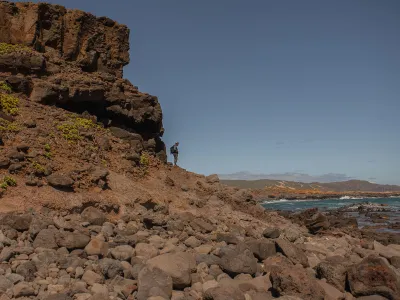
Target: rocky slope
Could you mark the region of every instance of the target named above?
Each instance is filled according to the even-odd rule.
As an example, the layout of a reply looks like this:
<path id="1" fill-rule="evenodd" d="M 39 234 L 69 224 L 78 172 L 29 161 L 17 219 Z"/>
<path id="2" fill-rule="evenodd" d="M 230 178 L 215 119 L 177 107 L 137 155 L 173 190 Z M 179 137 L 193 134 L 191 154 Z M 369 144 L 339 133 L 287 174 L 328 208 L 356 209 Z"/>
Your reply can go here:
<path id="1" fill-rule="evenodd" d="M 248 191 L 222 185 L 216 175 L 207 177 L 166 165 L 164 146 L 160 139 L 162 132 L 162 113 L 156 98 L 141 93 L 122 77 L 122 66 L 128 62 L 127 28 L 110 20 L 46 4 L 12 4 L 2 1 L 0 5 L 0 134 L 0 300 L 19 299 L 63 300 L 142 299 L 158 300 L 235 299 L 241 300 L 282 299 L 399 299 L 400 250 L 394 239 L 376 241 L 356 228 L 354 223 L 323 215 L 317 211 L 310 211 L 299 217 L 288 216 L 294 221 L 259 207 Z"/>

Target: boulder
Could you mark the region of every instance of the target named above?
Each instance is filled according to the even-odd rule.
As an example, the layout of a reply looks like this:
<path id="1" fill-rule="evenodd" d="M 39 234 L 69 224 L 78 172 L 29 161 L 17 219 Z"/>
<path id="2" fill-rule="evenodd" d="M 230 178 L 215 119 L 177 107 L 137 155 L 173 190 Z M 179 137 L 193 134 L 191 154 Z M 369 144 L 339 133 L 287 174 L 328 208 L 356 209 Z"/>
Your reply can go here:
<path id="1" fill-rule="evenodd" d="M 344 295 L 344 293 L 340 291 L 336 288 L 325 281 L 324 280 L 321 280 L 317 281 L 320 287 L 323 289 L 326 296 L 325 299 L 330 300 L 342 300 Z"/>
<path id="2" fill-rule="evenodd" d="M 295 296 L 305 300 L 324 300 L 324 291 L 317 282 L 315 278 L 310 275 L 304 268 L 298 265 L 292 267 L 285 265 L 277 265 L 272 268 L 270 276 L 271 281 L 272 285 L 272 290 L 273 294 L 280 297 L 283 296 Z"/>
<path id="3" fill-rule="evenodd" d="M 171 277 L 173 281 L 173 285 L 175 289 L 182 289 L 191 285 L 191 271 L 196 268 L 196 262 L 195 257 L 193 254 L 186 252 L 177 252 L 175 253 L 167 253 L 153 258 L 148 261 L 147 264 L 150 268 L 157 268 L 162 270 Z"/>
<path id="4" fill-rule="evenodd" d="M 246 299 L 244 294 L 238 287 L 230 286 L 217 286 L 219 287 L 211 288 L 207 289 L 204 294 L 204 299 L 209 300 L 244 300 Z"/>
<path id="5" fill-rule="evenodd" d="M 310 233 L 314 234 L 322 230 L 328 229 L 330 225 L 328 218 L 323 214 L 319 212 L 315 213 L 310 219 L 305 220 L 305 224 Z"/>
<path id="6" fill-rule="evenodd" d="M 275 227 L 268 227 L 270 228 L 266 228 L 263 232 L 263 236 L 266 238 L 270 238 L 272 239 L 279 238 L 280 234 L 281 233 L 279 228 Z"/>
<path id="7" fill-rule="evenodd" d="M 355 296 L 381 295 L 389 299 L 397 299 L 400 294 L 400 281 L 396 274 L 390 267 L 386 260 L 377 256 L 371 255 L 362 260 L 360 263 L 351 267 L 348 272 L 348 283 L 351 293 Z"/>
<path id="8" fill-rule="evenodd" d="M 139 300 L 146 300 L 152 296 L 160 296 L 166 299 L 170 299 L 172 294 L 173 284 L 172 278 L 167 273 L 160 269 L 149 266 L 142 269 L 139 273 L 138 280 L 138 292 L 136 298 Z M 155 292 L 159 295 L 154 295 Z"/>
<path id="9" fill-rule="evenodd" d="M 206 177 L 206 182 L 210 184 L 218 183 L 220 182 L 219 178 L 217 174 L 213 174 Z"/>
<path id="10" fill-rule="evenodd" d="M 21 282 L 17 284 L 12 288 L 13 292 L 15 298 L 24 297 L 34 296 L 35 294 L 35 292 L 32 286 L 25 282 Z"/>
<path id="11" fill-rule="evenodd" d="M 152 258 L 157 256 L 159 252 L 157 248 L 152 245 L 143 243 L 138 243 L 135 247 L 136 256 L 148 258 Z"/>
<path id="12" fill-rule="evenodd" d="M 23 277 L 25 281 L 30 282 L 34 281 L 35 277 L 35 273 L 37 270 L 36 266 L 32 261 L 28 261 L 18 265 L 18 266 L 15 273 Z"/>
<path id="13" fill-rule="evenodd" d="M 90 241 L 90 237 L 82 233 L 78 232 L 59 232 L 56 236 L 56 242 L 59 247 L 64 247 L 70 250 L 79 249 L 84 249 Z"/>
<path id="14" fill-rule="evenodd" d="M 102 273 L 107 279 L 114 278 L 119 275 L 119 276 L 123 276 L 123 267 L 120 261 L 114 260 L 109 258 L 105 258 L 100 260 L 98 264 Z"/>
<path id="15" fill-rule="evenodd" d="M 253 253 L 256 258 L 260 260 L 263 260 L 267 258 L 276 254 L 276 250 L 275 243 L 270 241 L 267 239 L 256 239 L 248 241 L 246 243 L 249 248 Z"/>
<path id="16" fill-rule="evenodd" d="M 135 253 L 135 249 L 132 247 L 128 245 L 122 245 L 114 248 L 110 251 L 113 258 L 119 260 L 125 261 L 129 261 Z"/>
<path id="17" fill-rule="evenodd" d="M 394 256 L 396 256 L 400 257 L 400 249 L 397 249 L 393 247 L 389 247 L 392 245 L 386 246 L 385 246 L 380 243 L 376 241 L 374 241 L 373 244 L 374 249 L 379 255 L 388 259 L 389 259 Z"/>
<path id="18" fill-rule="evenodd" d="M 13 287 L 13 283 L 3 275 L 0 275 L 0 294 L 7 292 L 5 291 Z"/>
<path id="19" fill-rule="evenodd" d="M 245 245 L 241 245 L 230 248 L 231 247 L 225 247 L 221 249 L 221 260 L 220 267 L 228 274 L 234 276 L 242 273 L 254 275 L 257 271 L 257 260 L 254 256 L 251 250 L 249 250 Z"/>
<path id="20" fill-rule="evenodd" d="M 293 264 L 297 264 L 298 263 L 304 266 L 304 267 L 308 267 L 309 265 L 307 257 L 302 250 L 297 247 L 297 246 L 290 242 L 282 239 L 277 239 L 276 241 L 275 239 L 276 246 L 276 250 L 284 255 L 290 260 L 291 260 Z"/>
<path id="21" fill-rule="evenodd" d="M 105 221 L 106 221 L 106 217 L 104 213 L 98 209 L 94 207 L 88 207 L 82 212 L 81 217 L 82 215 L 82 220 L 87 222 L 91 224 L 92 225 L 102 226 Z"/>
<path id="22" fill-rule="evenodd" d="M 2 215 L 0 218 L 0 225 L 6 225 L 18 231 L 27 231 L 29 228 L 32 221 L 32 215 L 30 214 L 22 214 L 9 213 Z"/>
<path id="23" fill-rule="evenodd" d="M 106 256 L 108 252 L 108 244 L 104 239 L 102 236 L 96 236 L 86 245 L 85 250 L 85 251 L 89 256 L 92 255 Z"/>
<path id="24" fill-rule="evenodd" d="M 64 189 L 68 189 L 72 187 L 74 183 L 74 180 L 67 176 L 61 174 L 57 174 L 55 173 L 48 176 L 47 175 L 47 180 L 50 186 L 57 188 Z"/>
<path id="25" fill-rule="evenodd" d="M 347 270 L 349 266 L 349 261 L 343 257 L 339 256 L 328 257 L 325 261 L 323 261 L 317 265 L 315 269 L 317 277 L 321 279 L 324 278 L 329 283 L 334 286 L 338 289 L 343 292 L 345 291 L 346 280 L 347 274 Z"/>
<path id="26" fill-rule="evenodd" d="M 389 259 L 392 266 L 398 269 L 400 269 L 400 256 L 393 256 Z"/>
<path id="27" fill-rule="evenodd" d="M 86 270 L 82 277 L 82 281 L 86 282 L 88 285 L 92 285 L 96 283 L 100 283 L 98 284 L 104 283 L 104 277 L 90 270 Z"/>
<path id="28" fill-rule="evenodd" d="M 195 248 L 201 245 L 201 241 L 199 241 L 196 237 L 192 236 L 190 237 L 184 241 L 184 244 L 188 247 Z"/>
<path id="29" fill-rule="evenodd" d="M 58 246 L 56 242 L 56 236 L 58 232 L 57 230 L 53 229 L 42 229 L 37 235 L 34 241 L 33 242 L 33 247 L 38 248 L 43 248 L 54 249 L 58 248 Z"/>

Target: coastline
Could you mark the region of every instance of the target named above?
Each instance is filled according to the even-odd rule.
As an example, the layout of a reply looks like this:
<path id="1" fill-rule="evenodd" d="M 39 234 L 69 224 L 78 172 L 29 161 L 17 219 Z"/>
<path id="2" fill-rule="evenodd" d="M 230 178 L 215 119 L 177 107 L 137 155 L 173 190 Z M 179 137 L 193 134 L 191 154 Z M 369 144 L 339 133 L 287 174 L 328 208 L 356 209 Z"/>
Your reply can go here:
<path id="1" fill-rule="evenodd" d="M 351 191 L 336 193 L 338 192 L 314 193 L 286 193 L 272 194 L 264 191 L 256 190 L 252 190 L 252 193 L 255 199 L 260 203 L 267 201 L 278 201 L 282 199 L 291 200 L 318 200 L 339 199 L 344 197 L 355 198 L 381 198 L 400 197 L 400 192 L 361 192 Z"/>

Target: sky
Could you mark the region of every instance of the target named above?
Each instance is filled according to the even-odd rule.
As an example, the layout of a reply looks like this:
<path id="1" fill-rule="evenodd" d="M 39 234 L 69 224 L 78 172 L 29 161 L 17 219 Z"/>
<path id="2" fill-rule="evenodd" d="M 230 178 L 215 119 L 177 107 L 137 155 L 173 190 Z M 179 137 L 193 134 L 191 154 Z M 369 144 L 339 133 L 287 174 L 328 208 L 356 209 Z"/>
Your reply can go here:
<path id="1" fill-rule="evenodd" d="M 244 171 L 259 174 L 299 173 L 312 175 L 333 174 L 337 177 L 363 179 L 381 183 L 400 184 L 400 0 L 341 0 L 331 1 L 309 0 L 217 0 L 188 1 L 184 0 L 120 0 L 116 1 L 80 0 L 56 0 L 51 2 L 109 17 L 131 28 L 131 64 L 125 67 L 125 76 L 142 91 L 158 96 L 164 113 L 165 141 L 168 149 L 176 140 L 180 142 L 180 166 L 188 170 L 205 174 L 217 173 L 226 174 Z"/>

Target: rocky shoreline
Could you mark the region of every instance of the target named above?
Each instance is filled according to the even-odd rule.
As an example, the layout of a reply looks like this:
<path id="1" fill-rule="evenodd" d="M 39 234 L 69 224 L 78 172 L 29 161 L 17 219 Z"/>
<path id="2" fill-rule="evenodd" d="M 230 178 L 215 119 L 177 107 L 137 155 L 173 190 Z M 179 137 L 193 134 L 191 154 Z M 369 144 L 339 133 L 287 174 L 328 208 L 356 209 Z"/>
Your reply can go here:
<path id="1" fill-rule="evenodd" d="M 339 199 L 343 197 L 358 198 L 383 198 L 396 197 L 400 197 L 400 192 L 387 192 L 383 193 L 379 192 L 354 192 L 352 191 L 340 193 L 329 192 L 329 193 L 305 194 L 285 194 L 273 195 L 267 194 L 257 191 L 253 191 L 254 196 L 260 203 L 267 200 L 270 201 L 275 201 L 273 200 L 279 201 L 280 199 L 293 200 L 320 200 L 335 199 Z"/>
<path id="2" fill-rule="evenodd" d="M 399 299 L 400 246 L 390 243 L 386 246 L 376 241 L 370 240 L 352 227 L 350 222 L 329 226 L 334 223 L 315 209 L 302 213 L 295 223 L 302 224 L 306 230 L 293 224 L 280 227 L 263 226 L 259 222 L 255 231 L 249 230 L 256 220 L 274 217 L 271 213 L 259 211 L 258 217 L 227 210 L 217 204 L 219 200 L 213 195 L 205 205 L 221 209 L 219 220 L 186 212 L 170 214 L 167 207 L 153 207 L 138 205 L 132 210 L 113 220 L 101 209 L 91 206 L 78 213 L 59 212 L 46 209 L 41 211 L 22 214 L 4 214 L 0 216 L 0 285 L 1 299 L 43 299 L 47 300 L 128 299 L 146 300 L 179 299 L 287 299 L 365 299 L 361 296 L 376 295 L 374 299 Z M 347 235 L 346 230 L 353 232 Z"/>

